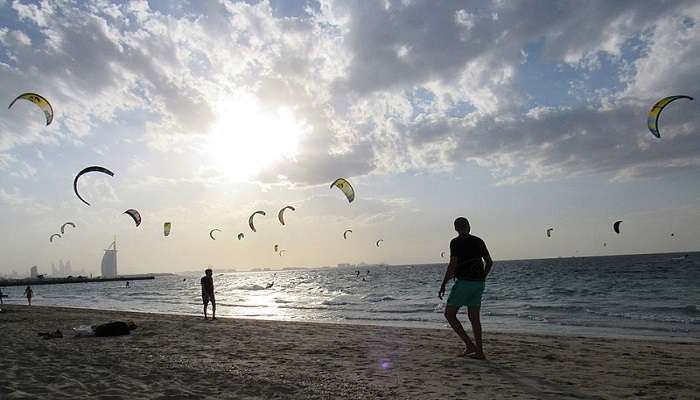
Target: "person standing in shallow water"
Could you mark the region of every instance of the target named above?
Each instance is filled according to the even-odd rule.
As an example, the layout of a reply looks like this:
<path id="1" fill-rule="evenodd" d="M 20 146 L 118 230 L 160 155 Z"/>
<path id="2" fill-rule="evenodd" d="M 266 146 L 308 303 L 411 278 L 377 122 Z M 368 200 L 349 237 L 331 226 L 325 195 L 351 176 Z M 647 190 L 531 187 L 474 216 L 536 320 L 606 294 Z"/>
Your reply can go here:
<path id="1" fill-rule="evenodd" d="M 32 286 L 27 286 L 24 292 L 24 293 L 26 296 L 28 301 L 28 305 L 31 306 L 31 299 L 33 296 L 33 291 L 31 287 Z"/>
<path id="2" fill-rule="evenodd" d="M 213 282 L 212 273 L 214 272 L 209 268 L 205 270 L 205 276 L 201 278 L 202 295 L 204 315 L 205 321 L 207 318 L 207 311 L 208 303 L 211 302 L 212 306 L 212 320 L 216 320 L 215 314 L 216 308 Z"/>
<path id="3" fill-rule="evenodd" d="M 454 222 L 454 227 L 459 235 L 450 242 L 450 259 L 438 296 L 442 301 L 446 288 L 447 283 L 452 277 L 456 280 L 450 292 L 444 314 L 449 324 L 464 342 L 466 349 L 459 355 L 479 359 L 485 359 L 482 342 L 482 329 L 480 321 L 480 311 L 482 296 L 485 286 L 485 280 L 493 265 L 493 261 L 483 240 L 470 234 L 470 225 L 467 219 L 459 216 Z M 474 337 L 473 342 L 456 316 L 461 306 L 467 306 L 469 319 L 471 323 Z"/>

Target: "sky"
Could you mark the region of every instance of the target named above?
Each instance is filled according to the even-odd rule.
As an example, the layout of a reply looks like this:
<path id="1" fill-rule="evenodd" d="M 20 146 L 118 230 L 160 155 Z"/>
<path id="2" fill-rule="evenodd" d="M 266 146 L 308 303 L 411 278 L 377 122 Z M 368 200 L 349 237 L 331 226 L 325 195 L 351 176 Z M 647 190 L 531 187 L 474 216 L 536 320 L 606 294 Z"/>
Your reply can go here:
<path id="1" fill-rule="evenodd" d="M 357 262 L 403 264 L 444 262 L 439 253 L 448 250 L 454 217 L 465 216 L 472 222 L 472 233 L 485 239 L 494 260 L 697 250 L 700 233 L 700 101 L 677 100 L 661 116 L 661 139 L 647 130 L 647 112 L 658 99 L 672 95 L 700 96 L 700 3 L 696 1 L 375 1 L 295 0 L 243 1 L 0 1 L 0 83 L 6 104 L 22 92 L 36 92 L 50 100 L 56 116 L 48 127 L 39 108 L 24 100 L 0 112 L 0 274 L 23 273 L 34 264 L 44 273 L 60 260 L 71 260 L 73 268 L 98 274 L 103 251 L 116 235 L 120 273 L 192 271 L 210 265 L 220 269 L 314 267 Z M 116 175 L 89 174 L 80 179 L 80 192 L 92 205 L 82 204 L 72 191 L 73 178 L 83 167 L 101 164 Z M 354 185 L 357 197 L 351 204 L 330 183 L 342 176 Z M 51 244 L 48 239 L 67 220 L 78 225 Z M 257 209 L 268 213 L 257 220 L 256 234 L 247 227 L 248 216 Z M 138 228 L 123 210 L 139 209 L 144 221 Z M 285 227 L 276 220 L 277 211 L 288 204 L 297 209 L 286 213 Z M 614 220 L 623 220 L 621 236 L 611 231 Z M 165 221 L 172 222 L 171 236 L 162 236 Z M 274 243 L 287 251 L 281 257 L 273 252 Z M 341 236 L 346 229 L 354 230 L 347 241 Z M 221 229 L 211 241 L 209 230 Z"/>

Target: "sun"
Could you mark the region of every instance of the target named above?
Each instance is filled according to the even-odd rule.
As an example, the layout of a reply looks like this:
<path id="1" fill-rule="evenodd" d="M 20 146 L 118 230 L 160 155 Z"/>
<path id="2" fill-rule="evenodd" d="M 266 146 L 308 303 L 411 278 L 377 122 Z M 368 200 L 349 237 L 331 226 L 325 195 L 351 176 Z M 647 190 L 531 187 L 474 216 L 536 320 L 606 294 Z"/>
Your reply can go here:
<path id="1" fill-rule="evenodd" d="M 246 181 L 252 178 L 265 167 L 276 161 L 287 158 L 292 158 L 296 155 L 300 138 L 304 130 L 304 123 L 298 120 L 288 108 L 282 107 L 271 108 L 265 107 L 253 96 L 237 96 L 237 99 L 228 99 L 218 102 L 216 109 L 217 120 L 213 125 L 203 145 L 204 151 L 210 158 L 211 163 L 228 178 L 235 181 Z"/>

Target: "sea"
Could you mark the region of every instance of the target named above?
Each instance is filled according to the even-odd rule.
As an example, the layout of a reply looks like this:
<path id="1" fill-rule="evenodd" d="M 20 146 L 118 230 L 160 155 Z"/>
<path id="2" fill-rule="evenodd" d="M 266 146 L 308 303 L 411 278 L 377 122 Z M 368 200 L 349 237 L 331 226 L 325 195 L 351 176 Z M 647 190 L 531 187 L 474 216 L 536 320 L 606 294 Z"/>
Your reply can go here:
<path id="1" fill-rule="evenodd" d="M 560 335 L 649 338 L 676 341 L 700 341 L 700 253 L 660 254 L 497 261 L 487 281 L 482 307 L 482 323 L 486 331 L 516 332 Z M 443 317 L 445 302 L 436 296 L 446 268 L 445 264 L 400 265 L 249 272 L 214 272 L 218 316 L 273 320 L 382 325 L 449 329 Z M 126 287 L 124 282 L 84 283 L 34 286 L 33 304 L 112 310 L 198 315 L 202 313 L 200 278 L 203 271 L 173 275 L 157 276 L 155 280 L 133 281 Z M 22 287 L 5 287 L 8 303 L 26 304 Z M 467 327 L 466 309 L 462 316 Z"/>

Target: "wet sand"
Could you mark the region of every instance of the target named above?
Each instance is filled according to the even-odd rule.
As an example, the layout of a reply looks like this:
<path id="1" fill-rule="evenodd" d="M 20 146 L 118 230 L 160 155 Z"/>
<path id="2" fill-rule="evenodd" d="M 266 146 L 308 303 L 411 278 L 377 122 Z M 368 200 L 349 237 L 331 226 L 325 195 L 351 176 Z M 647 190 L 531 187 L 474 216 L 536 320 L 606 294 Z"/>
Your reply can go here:
<path id="1" fill-rule="evenodd" d="M 451 330 L 404 328 L 231 319 L 205 321 L 200 317 L 31 306 L 5 305 L 6 312 L 0 313 L 0 399 L 390 399 L 434 399 L 457 398 L 482 399 L 673 399 L 700 398 L 700 344 L 621 339 L 528 335 L 485 332 L 485 345 L 488 361 L 480 361 L 456 357 L 461 348 L 455 334 Z M 132 319 L 139 327 L 128 336 L 106 338 L 73 337 L 71 327 Z M 58 329 L 65 333 L 63 338 L 46 340 L 36 334 Z"/>

